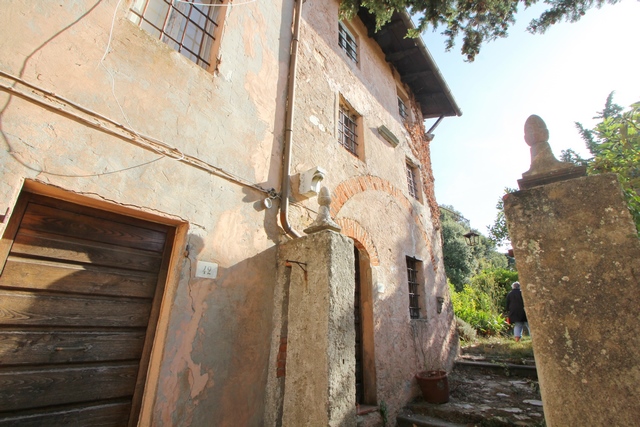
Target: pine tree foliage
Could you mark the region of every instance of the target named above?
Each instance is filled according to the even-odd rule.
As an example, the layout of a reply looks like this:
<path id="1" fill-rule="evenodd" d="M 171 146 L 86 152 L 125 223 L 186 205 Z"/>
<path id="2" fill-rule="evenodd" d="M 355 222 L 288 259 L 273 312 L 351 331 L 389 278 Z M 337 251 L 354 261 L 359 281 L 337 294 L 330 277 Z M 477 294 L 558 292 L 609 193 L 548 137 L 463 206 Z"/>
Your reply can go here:
<path id="1" fill-rule="evenodd" d="M 569 160 L 579 164 L 586 164 L 588 174 L 617 173 L 631 213 L 634 218 L 636 227 L 640 232 L 640 102 L 633 103 L 627 110 L 613 102 L 613 91 L 607 98 L 604 109 L 593 118 L 601 120 L 593 129 L 588 129 L 579 123 L 575 124 L 585 143 L 587 148 L 593 157 L 589 159 L 582 159 L 578 156 L 572 159 L 569 150 L 563 151 L 563 159 L 566 155 Z"/>
<path id="2" fill-rule="evenodd" d="M 458 36 L 462 36 L 462 45 L 461 52 L 469 62 L 474 60 L 483 43 L 508 36 L 508 30 L 515 22 L 515 17 L 519 7 L 528 8 L 540 0 L 342 0 L 340 8 L 342 18 L 350 19 L 355 15 L 360 7 L 364 7 L 375 16 L 378 29 L 388 22 L 395 11 L 407 10 L 419 19 L 417 29 L 409 32 L 408 36 L 415 37 L 430 27 L 434 29 L 444 27 L 443 35 L 447 36 L 446 45 L 447 50 L 452 49 Z M 532 33 L 543 33 L 552 25 L 564 20 L 575 23 L 590 9 L 594 7 L 600 8 L 605 3 L 615 4 L 621 0 L 542 0 L 550 7 L 540 17 L 531 21 L 527 29 Z"/>

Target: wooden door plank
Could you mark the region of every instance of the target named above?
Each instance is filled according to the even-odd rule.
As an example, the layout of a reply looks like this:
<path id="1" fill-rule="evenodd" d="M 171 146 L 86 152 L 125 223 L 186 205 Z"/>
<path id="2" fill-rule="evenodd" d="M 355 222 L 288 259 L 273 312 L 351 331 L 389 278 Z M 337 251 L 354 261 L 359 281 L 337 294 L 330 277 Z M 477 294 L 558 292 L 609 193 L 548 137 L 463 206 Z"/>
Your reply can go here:
<path id="1" fill-rule="evenodd" d="M 123 296 L 128 297 L 153 298 L 156 285 L 157 277 L 154 273 L 118 270 L 118 269 L 88 265 L 67 264 L 63 263 L 10 256 L 8 260 L 3 273 L 0 277 L 0 286 L 9 288 L 38 290 L 82 294 Z"/>
<path id="2" fill-rule="evenodd" d="M 7 368 L 0 368 L 0 412 L 36 408 L 73 403 L 88 402 L 104 399 L 129 397 L 133 394 L 138 366 L 138 362 L 124 362 L 110 365 L 85 365 L 52 367 L 22 368 L 11 367 Z"/>
<path id="3" fill-rule="evenodd" d="M 53 208 L 29 202 L 21 224 L 21 228 L 48 233 L 76 237 L 102 243 L 121 245 L 126 247 L 153 251 L 161 253 L 164 247 L 165 234 L 157 231 L 109 220 Z"/>
<path id="4" fill-rule="evenodd" d="M 59 363 L 69 363 L 123 360 L 136 360 L 141 357 L 146 331 L 142 329 L 131 331 L 104 332 L 98 331 L 66 331 L 32 330 L 20 331 L 0 329 L 0 365 L 50 364 Z"/>
<path id="5" fill-rule="evenodd" d="M 120 427 L 126 425 L 130 410 L 130 404 L 127 399 L 117 401 L 107 401 L 107 403 L 94 403 L 78 405 L 69 405 L 62 407 L 57 407 L 46 410 L 36 410 L 18 411 L 7 414 L 0 413 L 0 427 L 7 427 L 11 426 L 16 427 L 83 427 L 87 426 L 96 427 Z"/>
<path id="6" fill-rule="evenodd" d="M 84 263 L 110 267 L 120 268 L 143 271 L 154 272 L 158 270 L 161 262 L 161 256 L 157 253 L 113 246 L 66 237 L 49 234 L 33 234 L 33 231 L 21 229 L 15 237 L 11 252 L 12 255 L 18 255 L 47 258 L 51 260 L 61 260 L 78 263 Z"/>
<path id="7" fill-rule="evenodd" d="M 117 299 L 62 296 L 0 290 L 0 325 L 22 325 L 100 327 L 146 327 L 151 307 L 150 301 L 131 299 Z"/>
<path id="8" fill-rule="evenodd" d="M 112 221 L 157 231 L 164 233 L 173 227 L 146 219 L 142 219 L 137 217 L 126 214 L 113 212 L 95 207 L 91 207 L 77 202 L 69 201 L 34 193 L 29 193 L 31 202 L 61 210 L 79 213 L 89 216 L 105 219 L 105 220 Z"/>

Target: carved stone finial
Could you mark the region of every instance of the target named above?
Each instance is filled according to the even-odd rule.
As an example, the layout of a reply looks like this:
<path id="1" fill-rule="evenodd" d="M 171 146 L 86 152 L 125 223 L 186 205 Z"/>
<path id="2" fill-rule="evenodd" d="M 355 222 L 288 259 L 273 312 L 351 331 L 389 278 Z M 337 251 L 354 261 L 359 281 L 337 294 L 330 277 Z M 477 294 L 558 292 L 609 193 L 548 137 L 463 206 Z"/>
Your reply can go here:
<path id="1" fill-rule="evenodd" d="M 546 184 L 551 182 L 563 180 L 586 175 L 586 168 L 569 163 L 558 161 L 553 154 L 548 142 L 549 138 L 549 132 L 544 121 L 538 115 L 532 115 L 525 121 L 524 132 L 524 138 L 526 143 L 530 146 L 531 160 L 531 164 L 530 169 L 522 174 L 523 179 L 518 180 L 520 189 L 524 189 Z"/>
<path id="2" fill-rule="evenodd" d="M 341 232 L 341 227 L 332 220 L 330 213 L 330 209 L 331 199 L 329 191 L 326 187 L 322 187 L 317 197 L 319 205 L 320 205 L 317 218 L 308 228 L 304 229 L 304 233 L 310 234 L 324 230 L 332 230 L 337 232 Z"/>

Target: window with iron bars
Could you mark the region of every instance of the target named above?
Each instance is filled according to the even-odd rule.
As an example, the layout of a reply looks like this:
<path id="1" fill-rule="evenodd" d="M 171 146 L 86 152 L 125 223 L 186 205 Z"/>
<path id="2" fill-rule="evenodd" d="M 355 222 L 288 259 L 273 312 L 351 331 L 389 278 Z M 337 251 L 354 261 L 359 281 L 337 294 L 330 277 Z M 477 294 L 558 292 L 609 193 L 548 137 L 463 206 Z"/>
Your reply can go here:
<path id="1" fill-rule="evenodd" d="M 161 40 L 186 57 L 200 66 L 206 69 L 211 65 L 211 50 L 219 24 L 220 8 L 216 6 L 224 3 L 228 0 L 135 0 L 131 8 L 131 20 L 153 36 Z"/>
<path id="2" fill-rule="evenodd" d="M 350 110 L 349 108 L 342 104 L 341 103 L 339 113 L 339 123 L 338 127 L 339 141 L 341 145 L 354 155 L 358 157 L 357 128 L 357 115 Z"/>
<path id="3" fill-rule="evenodd" d="M 406 105 L 404 101 L 401 97 L 397 97 L 398 101 L 398 107 L 399 113 L 402 119 L 405 120 L 408 118 L 408 113 Z"/>
<path id="4" fill-rule="evenodd" d="M 416 168 L 411 164 L 407 161 L 406 166 L 407 179 L 408 185 L 408 189 L 409 193 L 414 199 L 419 200 L 419 190 L 417 182 L 416 172 Z"/>
<path id="5" fill-rule="evenodd" d="M 408 278 L 409 296 L 409 303 L 410 319 L 416 319 L 420 318 L 420 314 L 419 295 L 418 270 L 420 267 L 420 261 L 414 258 L 406 256 L 406 261 Z"/>
<path id="6" fill-rule="evenodd" d="M 347 55 L 350 58 L 355 62 L 358 63 L 357 50 L 357 44 L 355 38 L 347 28 L 341 21 L 339 24 L 339 45 Z"/>

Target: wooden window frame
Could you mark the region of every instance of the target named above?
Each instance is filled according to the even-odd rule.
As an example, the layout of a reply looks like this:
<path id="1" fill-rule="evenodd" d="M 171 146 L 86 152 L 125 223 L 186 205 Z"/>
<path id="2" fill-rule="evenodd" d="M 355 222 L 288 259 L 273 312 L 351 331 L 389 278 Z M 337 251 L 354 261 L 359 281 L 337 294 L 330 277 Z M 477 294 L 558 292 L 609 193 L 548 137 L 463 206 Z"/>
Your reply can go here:
<path id="1" fill-rule="evenodd" d="M 219 35 L 225 14 L 221 6 L 213 6 L 227 4 L 229 0 L 185 0 L 178 2 L 171 0 L 134 0 L 130 10 L 130 20 L 204 69 L 210 69 L 217 65 L 214 60 L 216 52 L 219 46 Z M 209 2 L 212 6 L 202 5 Z"/>
<path id="2" fill-rule="evenodd" d="M 408 285 L 409 303 L 409 313 L 412 320 L 421 318 L 420 293 L 419 293 L 422 289 L 421 283 L 422 275 L 422 261 L 414 257 L 406 256 L 407 281 Z"/>
<path id="3" fill-rule="evenodd" d="M 350 59 L 357 64 L 359 63 L 358 46 L 358 42 L 357 38 L 350 29 L 345 23 L 340 21 L 339 23 L 338 36 L 338 45 L 347 56 Z"/>
<path id="4" fill-rule="evenodd" d="M 357 113 L 347 102 L 341 99 L 338 108 L 337 133 L 337 137 L 339 144 L 351 154 L 358 158 L 363 159 L 362 136 L 359 131 L 363 128 L 362 123 L 362 116 Z"/>
<path id="5" fill-rule="evenodd" d="M 421 184 L 418 171 L 418 167 L 412 162 L 407 158 L 406 165 L 407 187 L 410 196 L 417 201 L 421 202 Z"/>

